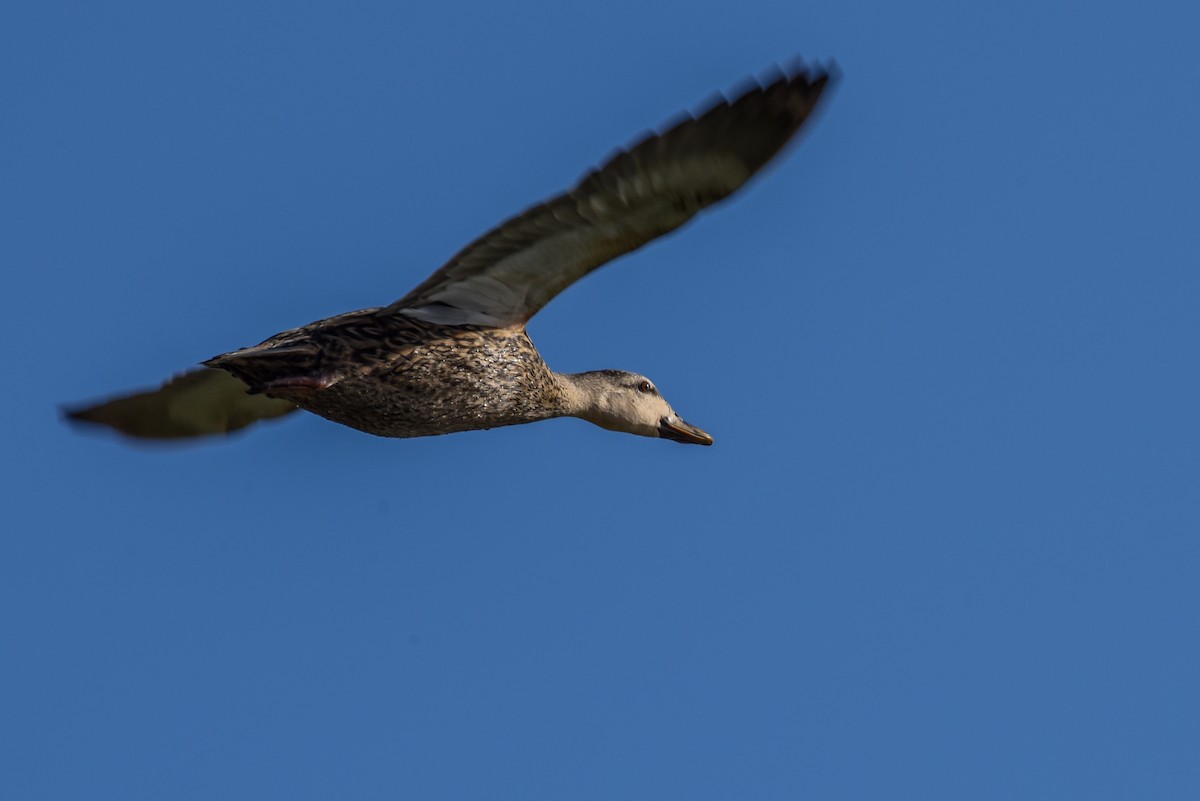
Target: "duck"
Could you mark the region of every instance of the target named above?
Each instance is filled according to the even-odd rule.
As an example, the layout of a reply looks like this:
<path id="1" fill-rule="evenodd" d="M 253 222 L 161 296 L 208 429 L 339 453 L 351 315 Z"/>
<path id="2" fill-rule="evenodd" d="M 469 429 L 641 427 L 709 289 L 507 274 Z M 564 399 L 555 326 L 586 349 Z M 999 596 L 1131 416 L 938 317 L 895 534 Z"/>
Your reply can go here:
<path id="1" fill-rule="evenodd" d="M 588 172 L 573 188 L 517 214 L 470 243 L 409 293 L 389 305 L 340 314 L 279 333 L 258 344 L 218 355 L 157 387 L 63 410 L 71 423 L 103 427 L 135 439 L 182 440 L 225 435 L 302 410 L 373 435 L 402 439 L 524 424 L 558 417 L 575 417 L 609 430 L 688 444 L 712 445 L 713 436 L 682 419 L 651 379 L 638 373 L 611 369 L 562 374 L 548 367 L 525 330 L 529 320 L 564 289 L 603 265 L 683 226 L 701 211 L 730 197 L 778 156 L 811 119 L 837 74 L 835 65 L 811 67 L 800 61 L 787 69 L 778 68 L 639 140 Z"/>

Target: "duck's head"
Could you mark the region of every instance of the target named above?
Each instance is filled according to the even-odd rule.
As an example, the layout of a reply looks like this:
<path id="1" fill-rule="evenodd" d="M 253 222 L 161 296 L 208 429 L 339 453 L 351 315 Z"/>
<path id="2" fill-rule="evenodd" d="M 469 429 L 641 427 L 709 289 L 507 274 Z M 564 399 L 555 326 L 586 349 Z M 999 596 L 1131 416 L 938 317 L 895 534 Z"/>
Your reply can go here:
<path id="1" fill-rule="evenodd" d="M 571 414 L 607 429 L 651 437 L 660 437 L 687 444 L 711 445 L 714 439 L 705 432 L 689 424 L 679 417 L 659 392 L 654 383 L 644 376 L 629 372 L 613 370 L 603 370 L 565 376 L 572 390 Z"/>

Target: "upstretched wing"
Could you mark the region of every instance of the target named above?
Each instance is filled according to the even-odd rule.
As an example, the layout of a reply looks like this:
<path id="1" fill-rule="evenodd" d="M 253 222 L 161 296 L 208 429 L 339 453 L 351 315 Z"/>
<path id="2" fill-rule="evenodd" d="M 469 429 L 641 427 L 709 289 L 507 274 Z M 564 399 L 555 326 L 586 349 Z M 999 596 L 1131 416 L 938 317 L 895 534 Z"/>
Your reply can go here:
<path id="1" fill-rule="evenodd" d="M 70 420 L 109 426 L 129 436 L 153 439 L 176 439 L 230 433 L 260 420 L 282 416 L 298 409 L 293 403 L 260 395 L 248 395 L 246 384 L 223 369 L 202 368 L 179 375 L 159 388 L 118 398 L 91 407 L 63 410 Z"/>
<path id="2" fill-rule="evenodd" d="M 748 89 L 733 100 L 723 99 L 695 118 L 688 116 L 664 132 L 652 135 L 585 176 L 575 188 L 506 221 L 467 246 L 428 279 L 387 309 L 436 324 L 505 326 L 524 323 L 566 287 L 603 264 L 681 226 L 701 210 L 729 196 L 772 159 L 793 137 L 811 114 L 831 79 L 829 71 L 800 68 Z"/>

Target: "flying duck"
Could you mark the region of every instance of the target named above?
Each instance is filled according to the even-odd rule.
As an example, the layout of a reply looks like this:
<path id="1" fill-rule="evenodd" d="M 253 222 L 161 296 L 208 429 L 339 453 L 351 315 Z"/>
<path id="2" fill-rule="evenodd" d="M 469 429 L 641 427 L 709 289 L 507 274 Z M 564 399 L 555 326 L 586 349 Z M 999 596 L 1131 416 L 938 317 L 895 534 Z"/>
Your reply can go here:
<path id="1" fill-rule="evenodd" d="M 547 367 L 525 330 L 529 320 L 562 290 L 602 265 L 682 226 L 700 211 L 730 196 L 777 155 L 809 119 L 833 77 L 830 69 L 799 66 L 767 76 L 729 99 L 721 97 L 705 110 L 650 135 L 584 176 L 573 189 L 532 207 L 476 239 L 405 296 L 391 305 L 341 314 L 274 335 L 258 345 L 219 355 L 157 388 L 66 411 L 70 420 L 107 426 L 135 438 L 176 439 L 228 433 L 302 409 L 365 432 L 386 437 L 415 437 L 505 426 L 571 415 L 607 429 L 692 444 L 712 445 L 712 436 L 681 419 L 648 377 L 614 369 L 564 375 Z"/>

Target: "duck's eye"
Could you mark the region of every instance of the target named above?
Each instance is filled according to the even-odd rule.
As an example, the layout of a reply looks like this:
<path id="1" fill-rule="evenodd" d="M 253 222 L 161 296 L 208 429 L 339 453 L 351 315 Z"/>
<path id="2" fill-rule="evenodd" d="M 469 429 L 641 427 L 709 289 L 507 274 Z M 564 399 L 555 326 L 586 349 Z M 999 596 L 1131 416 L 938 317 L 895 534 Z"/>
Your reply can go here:
<path id="1" fill-rule="evenodd" d="M 643 393 L 647 394 L 651 394 L 655 392 L 653 385 L 648 381 L 642 381 L 638 386 L 638 390 Z"/>

